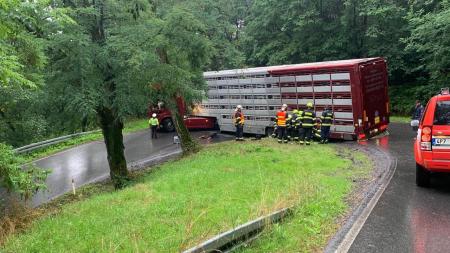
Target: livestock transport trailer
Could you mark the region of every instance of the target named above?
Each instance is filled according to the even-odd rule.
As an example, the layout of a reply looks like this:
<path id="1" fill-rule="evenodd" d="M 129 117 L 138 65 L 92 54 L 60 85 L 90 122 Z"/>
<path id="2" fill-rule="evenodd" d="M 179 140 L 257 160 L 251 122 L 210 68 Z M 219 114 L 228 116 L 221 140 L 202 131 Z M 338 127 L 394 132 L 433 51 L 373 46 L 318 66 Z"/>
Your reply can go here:
<path id="1" fill-rule="evenodd" d="M 383 58 L 358 59 L 264 67 L 205 72 L 204 77 L 208 86 L 207 96 L 193 115 L 197 117 L 215 118 L 221 131 L 234 131 L 233 117 L 234 109 L 238 104 L 242 105 L 245 118 L 244 132 L 263 135 L 272 132 L 273 119 L 282 104 L 288 104 L 289 110 L 306 108 L 306 103 L 312 102 L 317 115 L 321 114 L 325 106 L 329 105 L 333 110 L 335 117 L 331 131 L 331 137 L 334 138 L 350 140 L 367 138 L 385 130 L 389 122 L 388 76 L 386 62 Z"/>

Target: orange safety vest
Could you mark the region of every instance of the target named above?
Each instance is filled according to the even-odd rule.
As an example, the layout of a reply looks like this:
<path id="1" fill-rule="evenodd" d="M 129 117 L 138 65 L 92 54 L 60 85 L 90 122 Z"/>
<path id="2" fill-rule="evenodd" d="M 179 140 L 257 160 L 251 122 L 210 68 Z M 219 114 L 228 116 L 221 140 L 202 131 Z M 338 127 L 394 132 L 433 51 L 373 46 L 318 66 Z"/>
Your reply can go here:
<path id="1" fill-rule="evenodd" d="M 284 127 L 286 126 L 287 112 L 285 111 L 278 111 L 277 114 L 277 125 L 280 126 Z"/>

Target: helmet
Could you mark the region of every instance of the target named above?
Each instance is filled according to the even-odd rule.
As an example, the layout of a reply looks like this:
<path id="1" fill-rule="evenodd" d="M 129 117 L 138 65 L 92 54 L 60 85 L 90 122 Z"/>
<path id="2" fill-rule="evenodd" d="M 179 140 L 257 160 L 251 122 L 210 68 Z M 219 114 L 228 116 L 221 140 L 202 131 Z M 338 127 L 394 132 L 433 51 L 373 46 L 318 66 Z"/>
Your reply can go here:
<path id="1" fill-rule="evenodd" d="M 307 105 L 308 108 L 312 108 L 313 107 L 313 103 L 312 102 L 308 102 Z"/>
<path id="2" fill-rule="evenodd" d="M 156 117 L 157 115 L 158 114 L 154 113 L 153 112 L 152 117 Z"/>
<path id="3" fill-rule="evenodd" d="M 242 109 L 242 106 L 241 105 L 237 105 L 236 109 L 237 108 L 238 109 Z"/>
<path id="4" fill-rule="evenodd" d="M 286 104 L 284 104 L 281 106 L 287 108 L 289 106 Z"/>
<path id="5" fill-rule="evenodd" d="M 296 110 L 295 108 L 293 111 L 294 114 L 297 114 L 298 112 L 297 108 Z"/>

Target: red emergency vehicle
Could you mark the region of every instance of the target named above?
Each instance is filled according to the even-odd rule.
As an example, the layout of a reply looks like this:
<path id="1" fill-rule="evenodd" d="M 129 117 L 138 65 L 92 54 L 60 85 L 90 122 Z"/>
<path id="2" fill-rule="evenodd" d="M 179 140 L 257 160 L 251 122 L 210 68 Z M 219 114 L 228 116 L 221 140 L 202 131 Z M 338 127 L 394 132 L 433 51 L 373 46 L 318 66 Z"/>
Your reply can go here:
<path id="1" fill-rule="evenodd" d="M 424 111 L 422 118 L 419 123 L 417 137 L 414 144 L 414 148 L 416 164 L 416 183 L 418 186 L 427 187 L 430 185 L 430 181 L 431 173 L 436 172 L 450 172 L 450 98 L 449 89 L 447 88 L 442 90 L 441 94 L 435 96 L 430 99 Z"/>

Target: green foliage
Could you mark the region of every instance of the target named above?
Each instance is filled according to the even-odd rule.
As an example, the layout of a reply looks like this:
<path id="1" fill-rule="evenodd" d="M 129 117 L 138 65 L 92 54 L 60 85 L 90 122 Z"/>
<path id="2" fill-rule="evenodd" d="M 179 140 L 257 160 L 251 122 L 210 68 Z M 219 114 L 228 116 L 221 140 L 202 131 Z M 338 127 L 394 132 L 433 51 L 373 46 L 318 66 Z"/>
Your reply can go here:
<path id="1" fill-rule="evenodd" d="M 17 193 L 26 200 L 31 197 L 33 193 L 46 188 L 45 181 L 46 177 L 49 172 L 38 168 L 31 165 L 27 165 L 25 169 L 22 168 L 23 160 L 15 153 L 11 147 L 4 144 L 0 142 L 0 187 L 3 187 L 10 191 Z"/>
<path id="2" fill-rule="evenodd" d="M 0 4 L 0 88 L 6 86 L 19 86 L 34 87 L 36 81 L 41 81 L 38 72 L 45 62 L 45 58 L 43 54 L 41 41 L 37 39 L 35 35 L 29 31 L 33 29 L 31 23 L 33 18 L 27 11 L 32 3 L 23 2 L 18 0 L 6 1 L 2 0 Z"/>
<path id="3" fill-rule="evenodd" d="M 396 71 L 404 68 L 402 61 L 402 45 L 398 40 L 406 34 L 403 28 L 407 22 L 403 18 L 406 12 L 404 8 L 390 1 L 379 1 L 371 0 L 361 1 L 357 0 L 335 1 L 299 1 L 285 0 L 279 1 L 270 0 L 266 1 L 254 1 L 245 31 L 245 48 L 249 63 L 257 65 L 268 65 L 354 58 L 384 56 L 392 63 L 391 71 Z"/>
<path id="4" fill-rule="evenodd" d="M 42 116 L 36 113 L 34 109 L 37 88 L 43 84 L 42 76 L 42 72 L 46 59 L 44 55 L 42 39 L 39 38 L 36 30 L 35 23 L 39 11 L 37 9 L 38 4 L 32 3 L 25 1 L 12 0 L 12 1 L 0 1 L 0 141 L 9 143 L 16 146 L 24 143 L 30 141 L 44 132 L 46 123 Z"/>
<path id="5" fill-rule="evenodd" d="M 419 61 L 416 67 L 418 69 L 427 72 L 431 79 L 431 87 L 427 88 L 432 92 L 436 92 L 437 88 L 448 86 L 450 81 L 450 37 L 449 33 L 450 29 L 450 2 L 446 0 L 440 3 L 435 9 L 434 11 L 426 13 L 424 10 L 414 11 L 410 11 L 409 15 L 409 19 L 411 30 L 411 36 L 407 39 L 408 45 L 407 49 L 418 54 L 419 58 Z"/>
<path id="6" fill-rule="evenodd" d="M 36 222 L 28 232 L 12 237 L 1 250 L 8 252 L 33 252 L 44 247 L 49 251 L 59 252 L 68 249 L 76 249 L 80 251 L 108 252 L 112 250 L 125 252 L 142 251 L 150 249 L 154 252 L 179 252 L 217 234 L 283 207 L 295 204 L 299 210 L 297 218 L 302 228 L 310 223 L 310 230 L 300 230 L 293 233 L 292 239 L 296 241 L 310 241 L 315 242 L 307 245 L 295 244 L 299 247 L 307 247 L 311 250 L 334 232 L 334 227 L 330 226 L 345 209 L 345 197 L 351 189 L 352 181 L 364 178 L 367 173 L 359 174 L 362 170 L 367 171 L 370 167 L 363 164 L 357 168 L 352 167 L 349 159 L 338 157 L 333 146 L 313 146 L 306 148 L 288 145 L 274 145 L 270 139 L 257 142 L 247 142 L 236 146 L 235 142 L 215 144 L 194 155 L 166 164 L 142 177 L 133 186 L 118 192 L 100 193 L 85 201 L 63 206 L 60 214 L 44 218 Z M 310 157 L 306 161 L 297 157 Z"/>

